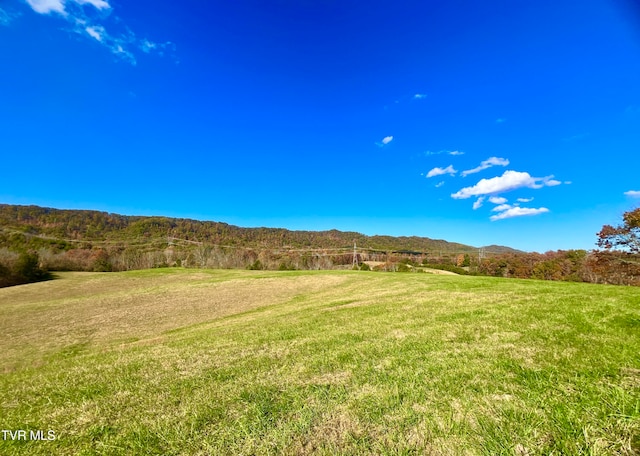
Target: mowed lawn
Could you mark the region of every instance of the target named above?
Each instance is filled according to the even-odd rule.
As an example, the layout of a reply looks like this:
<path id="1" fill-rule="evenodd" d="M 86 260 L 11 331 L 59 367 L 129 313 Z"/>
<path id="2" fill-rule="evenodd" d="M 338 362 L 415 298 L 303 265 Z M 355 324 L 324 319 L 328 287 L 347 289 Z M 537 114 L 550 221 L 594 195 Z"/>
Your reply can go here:
<path id="1" fill-rule="evenodd" d="M 279 272 L 165 269 L 122 273 L 63 273 L 54 281 L 0 289 L 0 427 L 4 430 L 26 430 L 27 439 L 12 439 L 5 431 L 0 437 L 0 454 L 210 455 L 315 454 L 519 455 L 640 454 L 640 288 L 478 277 L 348 271 Z M 53 440 L 32 440 L 37 431 Z"/>

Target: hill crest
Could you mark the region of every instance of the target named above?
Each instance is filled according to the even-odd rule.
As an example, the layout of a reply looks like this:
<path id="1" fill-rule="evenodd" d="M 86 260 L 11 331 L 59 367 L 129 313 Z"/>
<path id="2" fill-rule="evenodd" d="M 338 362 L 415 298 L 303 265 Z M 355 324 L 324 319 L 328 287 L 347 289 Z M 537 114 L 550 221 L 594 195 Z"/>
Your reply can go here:
<path id="1" fill-rule="evenodd" d="M 129 216 L 92 210 L 60 209 L 31 205 L 27 206 L 0 204 L 0 246 L 10 247 L 12 233 L 21 233 L 27 236 L 60 243 L 132 243 L 137 244 L 154 241 L 179 242 L 251 248 L 280 249 L 321 249 L 352 248 L 355 241 L 359 249 L 405 252 L 475 253 L 481 248 L 439 239 L 415 236 L 366 235 L 358 232 L 333 230 L 317 231 L 262 227 L 252 228 L 242 227 L 219 222 L 160 216 Z M 494 254 L 520 251 L 509 247 L 492 245 L 484 248 Z"/>

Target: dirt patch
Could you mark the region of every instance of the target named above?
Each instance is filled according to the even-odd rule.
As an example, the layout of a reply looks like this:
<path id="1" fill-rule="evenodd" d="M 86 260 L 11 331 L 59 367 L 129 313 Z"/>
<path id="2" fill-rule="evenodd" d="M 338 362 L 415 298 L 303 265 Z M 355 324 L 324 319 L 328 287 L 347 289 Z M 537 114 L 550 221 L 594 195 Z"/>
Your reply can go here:
<path id="1" fill-rule="evenodd" d="M 449 271 L 437 269 L 427 268 L 422 268 L 424 271 L 426 273 L 438 275 L 458 275 L 457 273 Z"/>

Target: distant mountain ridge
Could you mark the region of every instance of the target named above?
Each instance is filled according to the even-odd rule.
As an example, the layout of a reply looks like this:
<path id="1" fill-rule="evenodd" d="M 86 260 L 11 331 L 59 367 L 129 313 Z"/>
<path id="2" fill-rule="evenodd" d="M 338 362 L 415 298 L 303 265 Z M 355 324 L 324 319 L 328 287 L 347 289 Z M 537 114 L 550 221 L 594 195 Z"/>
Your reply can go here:
<path id="1" fill-rule="evenodd" d="M 476 247 L 444 240 L 413 236 L 366 235 L 356 232 L 345 232 L 337 230 L 317 231 L 290 230 L 282 228 L 246 228 L 218 222 L 156 216 L 128 216 L 91 210 L 56 209 L 47 207 L 0 204 L 0 247 L 10 247 L 17 234 L 57 244 L 97 243 L 143 244 L 150 242 L 171 242 L 175 241 L 224 246 L 273 249 L 331 249 L 353 247 L 354 241 L 360 249 L 406 252 L 476 253 L 483 248 L 489 253 L 496 254 L 521 252 L 510 247 L 500 246 Z"/>

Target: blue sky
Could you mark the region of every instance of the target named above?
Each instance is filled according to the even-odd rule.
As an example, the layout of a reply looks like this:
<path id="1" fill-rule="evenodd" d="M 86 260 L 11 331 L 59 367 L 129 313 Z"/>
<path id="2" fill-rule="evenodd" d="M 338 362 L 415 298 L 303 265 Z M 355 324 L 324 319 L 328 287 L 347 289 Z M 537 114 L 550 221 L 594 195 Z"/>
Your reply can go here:
<path id="1" fill-rule="evenodd" d="M 101 210 L 134 215 L 162 215 L 220 221 L 243 226 L 354 230 L 367 234 L 416 235 L 480 246 L 498 244 L 536 251 L 595 247 L 596 233 L 603 224 L 618 224 L 624 211 L 640 206 L 640 9 L 631 0 L 449 1 L 373 1 L 301 0 L 194 2 L 83 0 L 1 0 L 0 5 L 0 151 L 4 170 L 0 184 L 0 202 Z"/>

